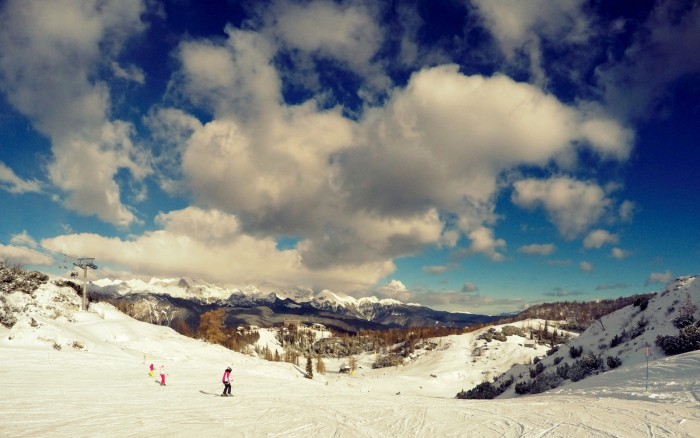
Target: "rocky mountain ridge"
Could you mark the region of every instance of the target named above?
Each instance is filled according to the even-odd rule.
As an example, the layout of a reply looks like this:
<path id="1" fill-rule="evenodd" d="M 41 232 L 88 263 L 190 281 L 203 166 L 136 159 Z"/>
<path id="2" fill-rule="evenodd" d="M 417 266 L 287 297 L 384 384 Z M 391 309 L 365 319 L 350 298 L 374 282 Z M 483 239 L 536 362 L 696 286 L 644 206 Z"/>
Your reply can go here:
<path id="1" fill-rule="evenodd" d="M 356 331 L 360 329 L 404 328 L 418 326 L 435 326 L 464 327 L 476 323 L 483 323 L 495 320 L 495 316 L 437 311 L 421 305 L 374 297 L 355 298 L 342 293 L 325 290 L 318 292 L 301 288 L 263 290 L 253 285 L 242 287 L 228 288 L 198 280 L 182 279 L 153 279 L 148 282 L 140 280 L 116 280 L 102 279 L 91 282 L 88 289 L 94 298 L 128 302 L 137 312 L 137 317 L 146 321 L 160 323 L 163 312 L 174 314 L 196 326 L 200 313 L 216 308 L 224 308 L 228 314 L 227 323 L 266 326 L 274 325 L 288 319 L 298 319 L 323 323 L 343 331 Z"/>

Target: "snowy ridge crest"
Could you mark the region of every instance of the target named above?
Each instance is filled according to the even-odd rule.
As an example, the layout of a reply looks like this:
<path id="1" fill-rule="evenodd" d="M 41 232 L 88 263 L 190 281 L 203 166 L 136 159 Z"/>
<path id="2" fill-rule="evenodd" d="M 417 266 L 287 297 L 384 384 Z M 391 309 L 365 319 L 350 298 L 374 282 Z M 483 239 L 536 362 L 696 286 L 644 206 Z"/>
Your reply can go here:
<path id="1" fill-rule="evenodd" d="M 415 303 L 406 303 L 390 298 L 380 299 L 374 296 L 369 297 L 355 298 L 343 293 L 325 289 L 319 292 L 301 288 L 262 290 L 257 285 L 249 285 L 229 288 L 189 278 L 177 278 L 163 279 L 153 278 L 147 282 L 139 279 L 123 280 L 100 279 L 93 281 L 90 285 L 90 291 L 102 294 L 122 296 L 133 294 L 158 294 L 180 298 L 195 299 L 208 303 L 222 302 L 234 306 L 252 306 L 258 304 L 270 304 L 275 302 L 288 300 L 298 304 L 306 303 L 318 309 L 336 312 L 348 312 L 356 315 L 364 319 L 371 320 L 376 316 L 378 309 L 384 309 L 405 306 L 424 307 Z"/>

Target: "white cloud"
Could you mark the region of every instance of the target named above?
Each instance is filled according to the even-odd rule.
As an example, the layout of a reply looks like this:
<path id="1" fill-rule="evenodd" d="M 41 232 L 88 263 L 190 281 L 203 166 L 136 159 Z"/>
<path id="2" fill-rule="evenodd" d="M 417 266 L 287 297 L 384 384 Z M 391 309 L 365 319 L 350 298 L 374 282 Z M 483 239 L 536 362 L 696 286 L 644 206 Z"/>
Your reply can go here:
<path id="1" fill-rule="evenodd" d="M 130 65 L 123 67 L 117 63 L 115 60 L 111 65 L 115 77 L 126 80 L 135 82 L 142 85 L 145 84 L 145 74 L 142 69 L 134 65 Z"/>
<path id="2" fill-rule="evenodd" d="M 55 263 L 54 259 L 43 253 L 33 238 L 25 230 L 20 233 L 13 234 L 10 238 L 9 245 L 0 244 L 0 260 L 10 264 L 50 266 Z"/>
<path id="3" fill-rule="evenodd" d="M 527 1 L 513 0 L 492 1 L 488 0 L 473 0 L 499 42 L 505 53 L 512 57 L 513 52 L 527 43 L 539 34 L 551 37 L 563 38 L 571 42 L 581 41 L 586 39 L 589 35 L 587 19 L 581 10 L 584 0 L 564 0 L 553 3 L 546 0 L 531 0 Z"/>
<path id="4" fill-rule="evenodd" d="M 400 280 L 392 279 L 389 283 L 383 286 L 378 289 L 378 296 L 382 298 L 386 298 L 393 299 L 407 303 L 412 301 L 410 300 L 414 295 Z"/>
<path id="5" fill-rule="evenodd" d="M 451 269 L 451 266 L 447 265 L 432 265 L 428 266 L 424 266 L 421 270 L 426 273 L 428 273 L 434 275 L 438 275 L 443 273 L 446 272 Z"/>
<path id="6" fill-rule="evenodd" d="M 535 87 L 517 82 L 503 76 L 486 77 L 461 75 L 454 65 L 426 69 L 414 74 L 406 88 L 395 90 L 389 102 L 383 107 L 368 111 L 359 128 L 358 145 L 339 155 L 339 180 L 353 208 L 368 208 L 381 214 L 410 214 L 434 205 L 442 211 L 454 212 L 459 218 L 460 229 L 468 233 L 496 220 L 493 199 L 499 189 L 498 178 L 503 172 L 523 164 L 539 166 L 561 159 L 568 162 L 580 141 L 594 144 L 595 138 L 583 138 L 581 126 L 590 114 L 564 105 Z M 621 144 L 621 150 L 629 147 Z"/>
<path id="7" fill-rule="evenodd" d="M 608 106 L 623 116 L 633 118 L 645 115 L 656 99 L 662 97 L 668 85 L 687 74 L 697 73 L 700 69 L 700 57 L 695 55 L 700 52 L 700 8 L 696 4 L 691 7 L 685 2 L 663 0 L 657 2 L 643 25 L 634 36 L 634 42 L 618 57 L 610 56 L 609 62 L 597 69 L 597 76 L 604 93 Z"/>
<path id="8" fill-rule="evenodd" d="M 606 195 L 602 188 L 595 183 L 575 180 L 567 177 L 555 177 L 547 180 L 525 179 L 515 182 L 512 200 L 516 205 L 525 208 L 533 208 L 541 206 L 546 210 L 550 219 L 555 225 L 562 236 L 568 239 L 572 239 L 584 232 L 601 219 L 612 202 Z"/>
<path id="9" fill-rule="evenodd" d="M 630 222 L 633 216 L 637 209 L 636 203 L 628 200 L 624 200 L 620 205 L 619 210 L 619 215 L 620 219 L 624 222 Z"/>
<path id="10" fill-rule="evenodd" d="M 135 221 L 134 213 L 121 202 L 121 189 L 114 180 L 119 169 L 127 169 L 138 182 L 148 171 L 144 158 L 130 140 L 131 129 L 125 122 L 109 120 L 110 106 L 110 89 L 95 76 L 102 63 L 114 58 L 127 38 L 142 31 L 144 26 L 140 19 L 144 6 L 141 1 L 76 2 L 63 0 L 51 2 L 31 1 L 7 1 L 0 15 L 0 86 L 13 106 L 32 121 L 35 128 L 51 140 L 53 159 L 48 166 L 50 181 L 67 195 L 64 205 L 83 214 L 96 215 L 107 222 L 125 226 Z"/>
<path id="11" fill-rule="evenodd" d="M 521 298 L 511 298 L 483 295 L 478 290 L 477 286 L 466 282 L 461 290 L 451 291 L 417 290 L 410 290 L 401 282 L 393 279 L 389 284 L 378 289 L 375 293 L 378 298 L 392 298 L 408 303 L 412 302 L 421 304 L 437 310 L 458 311 L 468 311 L 486 314 L 495 314 L 506 311 L 511 311 L 515 308 L 525 309 L 527 303 Z"/>
<path id="12" fill-rule="evenodd" d="M 371 80 L 373 76 L 379 75 L 385 83 L 386 79 L 372 63 L 372 59 L 381 46 L 383 35 L 372 10 L 368 7 L 372 3 L 354 2 L 336 3 L 316 0 L 302 4 L 284 0 L 278 0 L 266 11 L 267 27 L 270 32 L 290 47 L 301 51 L 344 62 L 354 71 Z"/>
<path id="13" fill-rule="evenodd" d="M 236 215 L 245 233 L 274 236 L 285 235 L 302 236 L 297 247 L 303 264 L 310 269 L 368 263 L 389 263 L 395 257 L 413 254 L 425 244 L 455 246 L 460 234 L 471 239 L 470 254 L 481 253 L 495 261 L 502 260 L 505 241 L 494 236 L 495 199 L 500 189 L 499 176 L 521 165 L 546 166 L 557 160 L 569 164 L 582 145 L 600 153 L 602 158 L 619 159 L 624 155 L 609 153 L 613 141 L 625 136 L 592 135 L 584 124 L 599 119 L 606 130 L 624 132 L 623 128 L 591 111 L 567 106 L 532 85 L 516 82 L 504 76 L 463 76 L 454 65 L 426 69 L 414 74 L 406 88 L 396 88 L 385 105 L 369 109 L 358 122 L 344 117 L 341 108 L 321 110 L 315 100 L 292 106 L 282 103 L 280 75 L 271 61 L 277 49 L 267 35 L 228 28 L 225 42 L 194 40 L 181 44 L 178 55 L 183 67 L 173 83 L 192 103 L 205 106 L 215 116 L 208 124 L 187 123 L 189 116 L 180 113 L 176 117 L 190 137 L 179 142 L 182 159 L 182 183 L 199 204 Z M 455 215 L 455 228 L 446 229 L 440 214 Z M 312 46 L 314 40 L 299 39 Z M 620 151 L 629 145 L 619 144 Z"/>
<path id="14" fill-rule="evenodd" d="M 504 0 L 500 1 L 484 0 L 473 0 L 484 20 L 486 25 L 491 30 L 501 49 L 508 59 L 513 60 L 517 52 L 521 51 L 525 53 L 529 59 L 532 75 L 539 84 L 545 81 L 541 60 L 542 56 L 541 51 L 542 40 L 547 40 L 549 44 L 572 43 L 582 43 L 590 37 L 590 22 L 583 10 L 584 0 L 564 0 L 553 2 L 545 0 Z"/>
<path id="15" fill-rule="evenodd" d="M 617 283 L 613 284 L 603 284 L 596 286 L 596 290 L 600 291 L 601 290 L 626 289 L 630 287 L 630 284 L 624 283 Z"/>
<path id="16" fill-rule="evenodd" d="M 584 295 L 584 292 L 574 290 L 570 290 L 559 287 L 553 289 L 553 291 L 544 293 L 542 294 L 546 296 L 561 297 L 573 296 Z"/>
<path id="17" fill-rule="evenodd" d="M 621 128 L 618 123 L 608 118 L 596 118 L 596 116 L 591 115 L 587 120 L 583 121 L 580 128 L 582 137 L 591 143 L 593 148 L 601 155 L 607 157 L 619 160 L 623 160 L 628 159 L 634 137 L 632 131 L 628 129 Z"/>
<path id="18" fill-rule="evenodd" d="M 182 158 L 188 142 L 193 133 L 202 128 L 202 124 L 194 117 L 177 108 L 155 108 L 144 118 L 144 122 L 148 127 L 151 134 L 151 149 L 153 165 L 156 170 L 155 175 L 161 188 L 165 191 L 172 194 L 181 194 L 187 192 L 182 166 Z"/>
<path id="19" fill-rule="evenodd" d="M 325 288 L 353 291 L 369 287 L 396 269 L 390 261 L 383 261 L 326 267 L 316 270 L 305 267 L 301 262 L 301 256 L 298 250 L 279 250 L 274 239 L 249 235 L 241 231 L 236 217 L 219 211 L 190 207 L 158 215 L 158 222 L 163 228 L 136 236 L 129 240 L 92 234 L 76 234 L 60 236 L 42 241 L 42 245 L 55 251 L 72 254 L 84 254 L 96 258 L 96 263 L 124 267 L 133 275 L 142 275 L 176 277 L 185 276 L 205 279 L 231 285 L 243 285 L 249 283 L 283 286 L 295 285 L 317 289 Z"/>
<path id="20" fill-rule="evenodd" d="M 611 251 L 611 257 L 620 260 L 627 258 L 630 254 L 630 252 L 617 247 L 613 247 Z"/>
<path id="21" fill-rule="evenodd" d="M 3 163 L 0 161 L 0 189 L 5 190 L 11 193 L 18 194 L 33 192 L 41 192 L 41 185 L 39 181 L 35 179 L 33 180 L 24 180 L 16 175 L 14 171 Z"/>
<path id="22" fill-rule="evenodd" d="M 363 196 L 362 201 L 370 201 L 383 210 L 401 210 L 421 208 L 428 199 L 451 211 L 461 211 L 466 196 L 473 205 L 490 201 L 497 189 L 496 178 L 502 171 L 524 164 L 542 166 L 561 157 L 568 160 L 575 149 L 574 144 L 583 139 L 580 128 L 584 114 L 562 104 L 553 97 L 528 84 L 518 83 L 504 76 L 465 76 L 459 73 L 456 66 L 449 65 L 423 70 L 414 74 L 406 89 L 397 89 L 386 106 L 368 112 L 362 124 L 365 146 L 354 148 L 344 156 L 343 176 L 354 183 L 357 189 L 353 196 Z M 391 198 L 384 197 L 390 192 Z"/>
<path id="23" fill-rule="evenodd" d="M 597 249 L 601 247 L 606 244 L 614 244 L 619 242 L 619 235 L 610 233 L 606 230 L 601 229 L 597 229 L 590 232 L 586 237 L 583 242 L 584 248 L 589 249 L 593 248 Z"/>
<path id="24" fill-rule="evenodd" d="M 468 233 L 468 236 L 471 241 L 470 251 L 475 254 L 483 254 L 493 261 L 503 261 L 504 255 L 498 251 L 507 247 L 504 239 L 495 239 L 493 230 L 485 227 L 480 227 Z"/>
<path id="25" fill-rule="evenodd" d="M 232 27 L 226 27 L 225 31 L 229 38 L 223 43 L 215 43 L 208 40 L 184 41 L 176 53 L 183 67 L 174 85 L 193 102 L 213 111 L 218 118 L 234 114 L 247 122 L 266 123 L 267 110 L 273 109 L 281 103 L 280 78 L 271 61 L 275 48 L 263 35 L 254 32 L 238 30 Z"/>
<path id="26" fill-rule="evenodd" d="M 193 41 L 183 44 L 179 52 L 184 67 L 179 78 L 187 95 L 195 102 L 206 103 L 217 117 L 205 125 L 187 124 L 193 131 L 182 151 L 182 170 L 187 187 L 201 203 L 238 215 L 246 231 L 304 236 L 298 246 L 304 264 L 318 269 L 329 264 L 362 264 L 370 260 L 388 262 L 390 258 L 415 252 L 420 245 L 443 242 L 442 226 L 436 209 L 429 208 L 406 215 L 384 216 L 363 208 L 349 208 L 344 201 L 341 184 L 337 177 L 338 162 L 333 156 L 354 146 L 357 125 L 343 117 L 339 108 L 321 112 L 313 100 L 294 106 L 284 105 L 280 99 L 280 80 L 270 62 L 273 51 L 262 36 L 229 28 L 227 44 L 217 45 L 204 41 Z M 200 62 L 203 55 L 221 68 L 213 69 Z"/>
<path id="27" fill-rule="evenodd" d="M 477 292 L 480 289 L 473 283 L 464 283 L 464 284 L 461 290 L 462 292 L 469 293 Z"/>
<path id="28" fill-rule="evenodd" d="M 3 261 L 10 265 L 17 264 L 26 265 L 50 266 L 56 262 L 51 258 L 43 254 L 38 253 L 29 249 L 25 248 L 21 245 L 6 245 L 0 244 L 0 261 Z"/>
<path id="29" fill-rule="evenodd" d="M 530 244 L 522 246 L 518 249 L 518 252 L 529 255 L 550 255 L 555 249 L 555 244 Z"/>
<path id="30" fill-rule="evenodd" d="M 648 285 L 655 283 L 660 283 L 665 284 L 670 282 L 674 278 L 670 270 L 666 270 L 665 272 L 659 273 L 651 273 L 647 278 L 645 284 Z"/>
<path id="31" fill-rule="evenodd" d="M 592 263 L 591 263 L 587 261 L 581 261 L 579 265 L 580 270 L 585 272 L 589 272 L 593 271 L 594 267 L 593 267 Z"/>

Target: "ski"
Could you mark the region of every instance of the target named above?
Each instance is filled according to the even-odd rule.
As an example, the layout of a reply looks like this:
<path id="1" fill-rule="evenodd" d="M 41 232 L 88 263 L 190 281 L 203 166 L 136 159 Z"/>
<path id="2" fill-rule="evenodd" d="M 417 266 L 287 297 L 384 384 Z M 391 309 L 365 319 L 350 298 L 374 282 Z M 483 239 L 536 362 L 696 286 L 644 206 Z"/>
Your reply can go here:
<path id="1" fill-rule="evenodd" d="M 226 396 L 221 395 L 223 394 L 218 393 L 208 392 L 203 390 L 199 390 L 200 393 L 207 395 L 212 395 L 218 397 L 224 397 Z M 230 397 L 235 397 L 232 395 L 230 395 L 226 397 Z"/>

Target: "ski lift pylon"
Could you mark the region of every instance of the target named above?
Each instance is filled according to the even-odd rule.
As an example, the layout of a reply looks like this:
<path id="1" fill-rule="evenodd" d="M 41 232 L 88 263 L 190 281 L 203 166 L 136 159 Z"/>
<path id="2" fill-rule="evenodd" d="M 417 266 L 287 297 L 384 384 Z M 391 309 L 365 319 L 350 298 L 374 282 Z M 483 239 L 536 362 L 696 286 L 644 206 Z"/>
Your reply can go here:
<path id="1" fill-rule="evenodd" d="M 62 264 L 60 266 L 59 264 L 59 269 L 68 269 L 67 262 L 67 257 L 64 253 L 64 259 Z"/>

